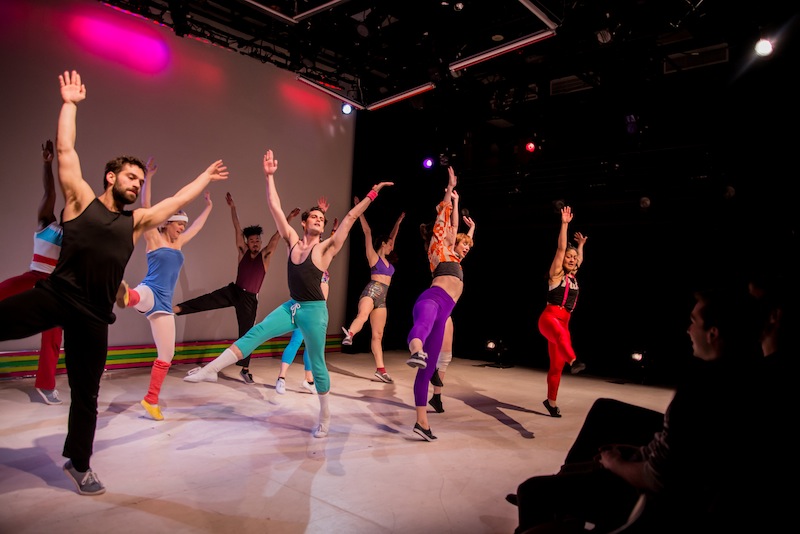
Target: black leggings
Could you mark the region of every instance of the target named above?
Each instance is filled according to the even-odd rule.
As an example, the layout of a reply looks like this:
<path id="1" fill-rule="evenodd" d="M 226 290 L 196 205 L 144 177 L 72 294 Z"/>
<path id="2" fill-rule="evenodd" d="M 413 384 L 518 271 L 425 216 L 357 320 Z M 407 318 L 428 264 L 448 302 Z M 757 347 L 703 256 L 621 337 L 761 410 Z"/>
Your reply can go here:
<path id="1" fill-rule="evenodd" d="M 97 421 L 97 408 L 100 383 L 106 362 L 108 346 L 108 324 L 74 306 L 50 290 L 35 288 L 3 300 L 0 304 L 0 340 L 22 339 L 60 325 L 64 332 L 64 343 L 65 361 L 71 394 L 67 435 L 62 454 L 71 460 L 76 470 L 83 471 L 89 470 Z"/>
<path id="2" fill-rule="evenodd" d="M 254 326 L 257 313 L 258 301 L 256 294 L 248 292 L 232 282 L 226 286 L 211 292 L 178 304 L 181 309 L 176 315 L 183 315 L 230 307 L 235 308 L 238 325 L 238 338 L 242 337 Z M 250 362 L 250 355 L 235 363 L 243 367 L 248 367 Z"/>

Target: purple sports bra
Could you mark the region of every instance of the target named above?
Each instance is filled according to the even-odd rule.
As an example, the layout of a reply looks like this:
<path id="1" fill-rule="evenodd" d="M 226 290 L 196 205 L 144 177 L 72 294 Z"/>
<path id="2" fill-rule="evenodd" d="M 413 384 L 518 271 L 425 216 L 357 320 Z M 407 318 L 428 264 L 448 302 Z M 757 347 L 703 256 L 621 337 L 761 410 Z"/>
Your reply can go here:
<path id="1" fill-rule="evenodd" d="M 383 259 L 379 258 L 375 265 L 371 267 L 370 271 L 372 275 L 385 275 L 390 277 L 394 275 L 395 269 L 393 265 L 389 263 L 388 266 L 385 264 Z"/>

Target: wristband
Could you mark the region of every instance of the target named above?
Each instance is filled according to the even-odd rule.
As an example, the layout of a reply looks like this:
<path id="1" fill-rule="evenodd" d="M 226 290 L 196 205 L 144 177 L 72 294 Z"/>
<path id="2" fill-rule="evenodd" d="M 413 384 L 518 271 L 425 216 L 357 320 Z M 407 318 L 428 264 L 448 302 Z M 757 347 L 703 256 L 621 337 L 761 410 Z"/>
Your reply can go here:
<path id="1" fill-rule="evenodd" d="M 372 201 L 373 201 L 377 198 L 378 194 L 378 192 L 373 189 L 371 189 L 367 194 L 366 196 Z"/>

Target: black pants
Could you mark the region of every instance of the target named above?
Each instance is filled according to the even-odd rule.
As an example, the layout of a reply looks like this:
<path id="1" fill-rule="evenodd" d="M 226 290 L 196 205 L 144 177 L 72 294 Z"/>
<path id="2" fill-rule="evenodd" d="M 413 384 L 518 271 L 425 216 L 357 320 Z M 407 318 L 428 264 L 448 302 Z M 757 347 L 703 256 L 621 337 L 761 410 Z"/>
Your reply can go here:
<path id="1" fill-rule="evenodd" d="M 235 307 L 238 325 L 238 338 L 244 336 L 255 323 L 257 313 L 258 301 L 256 294 L 248 292 L 232 282 L 226 286 L 211 292 L 178 304 L 181 309 L 176 315 L 183 315 L 230 307 Z M 238 366 L 249 367 L 250 355 L 237 362 Z"/>
<path id="2" fill-rule="evenodd" d="M 23 339 L 57 326 L 63 327 L 65 360 L 71 395 L 67 435 L 62 454 L 71 460 L 77 471 L 89 470 L 97 421 L 97 410 L 100 382 L 106 362 L 108 346 L 108 324 L 77 308 L 52 291 L 38 287 L 0 301 L 0 340 Z"/>
<path id="3" fill-rule="evenodd" d="M 607 532 L 625 523 L 639 496 L 638 491 L 624 480 L 604 468 L 598 462 L 572 463 L 569 470 L 564 470 L 554 475 L 533 476 L 518 486 L 517 494 L 519 525 L 515 532 L 519 534 L 525 532 L 534 527 L 555 522 L 590 522 L 596 525 L 594 531 L 600 533 Z"/>
<path id="4" fill-rule="evenodd" d="M 639 446 L 645 445 L 652 439 L 654 434 L 662 430 L 664 418 L 664 414 L 656 411 L 608 398 L 599 398 L 593 404 L 585 419 L 580 431 L 568 453 L 565 459 L 565 464 L 592 461 L 599 451 L 599 446 L 611 444 L 625 444 Z"/>

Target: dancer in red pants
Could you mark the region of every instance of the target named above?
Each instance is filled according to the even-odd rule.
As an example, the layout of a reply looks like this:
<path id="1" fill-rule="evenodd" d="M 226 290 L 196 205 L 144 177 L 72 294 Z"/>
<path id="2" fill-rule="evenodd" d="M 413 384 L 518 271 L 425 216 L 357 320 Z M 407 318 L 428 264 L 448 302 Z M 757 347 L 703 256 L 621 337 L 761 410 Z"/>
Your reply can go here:
<path id="1" fill-rule="evenodd" d="M 565 206 L 561 211 L 561 225 L 558 240 L 557 250 L 548 274 L 548 283 L 547 304 L 538 321 L 539 330 L 548 342 L 548 350 L 550 362 L 547 377 L 547 398 L 543 403 L 551 417 L 561 417 L 560 411 L 556 404 L 557 395 L 564 364 L 570 363 L 572 375 L 578 373 L 585 369 L 585 364 L 577 360 L 572 344 L 569 328 L 569 320 L 577 302 L 579 289 L 575 275 L 584 258 L 583 250 L 587 237 L 577 231 L 574 236 L 577 247 L 570 245 L 567 238 L 568 226 L 573 217 L 571 207 Z"/>
<path id="2" fill-rule="evenodd" d="M 63 229 L 56 219 L 54 212 L 56 193 L 52 165 L 54 154 L 52 139 L 42 145 L 42 153 L 44 169 L 43 178 L 44 193 L 38 211 L 38 227 L 34 235 L 34 245 L 33 256 L 28 272 L 8 279 L 0 283 L 0 300 L 33 288 L 38 281 L 47 278 L 53 271 L 60 254 L 63 236 Z M 62 339 L 62 328 L 56 327 L 42 332 L 40 346 L 38 367 L 35 382 L 35 389 L 49 406 L 62 404 L 56 385 L 55 377 Z"/>

